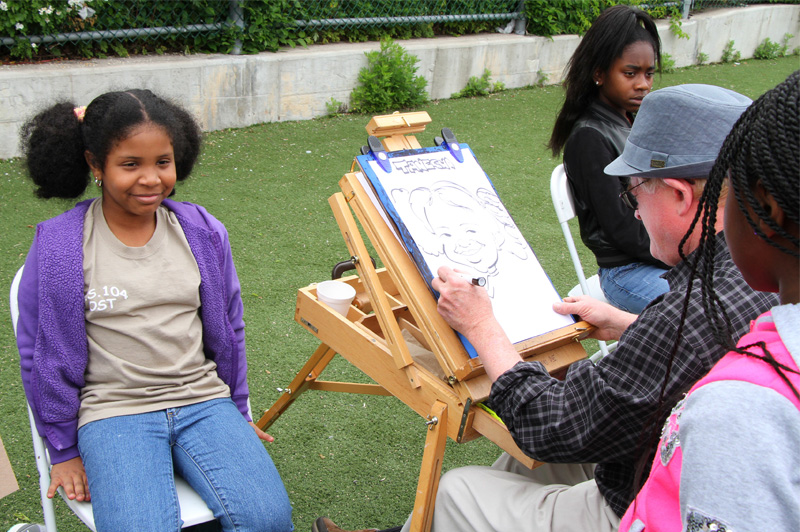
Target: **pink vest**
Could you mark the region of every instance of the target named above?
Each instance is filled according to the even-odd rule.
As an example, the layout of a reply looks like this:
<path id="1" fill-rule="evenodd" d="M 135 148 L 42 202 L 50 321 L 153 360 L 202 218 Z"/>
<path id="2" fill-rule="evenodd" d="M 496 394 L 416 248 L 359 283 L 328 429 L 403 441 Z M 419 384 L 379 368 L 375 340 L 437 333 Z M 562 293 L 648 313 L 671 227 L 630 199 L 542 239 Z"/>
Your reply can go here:
<path id="1" fill-rule="evenodd" d="M 650 475 L 642 489 L 623 517 L 619 527 L 620 532 L 628 532 L 632 530 L 651 532 L 682 530 L 679 496 L 682 460 L 682 450 L 678 443 L 678 416 L 683 407 L 685 399 L 678 403 L 665 423 Z M 744 381 L 771 388 L 785 396 L 800 410 L 800 403 L 788 386 L 771 366 L 757 359 L 732 352 L 722 358 L 709 373 L 695 384 L 689 393 L 710 382 L 725 380 Z M 743 337 L 737 344 L 741 347 L 763 341 L 776 360 L 793 369 L 798 368 L 782 341 L 773 322 L 751 323 L 751 332 Z M 800 390 L 800 375 L 785 372 L 796 389 Z M 755 346 L 748 349 L 751 353 L 762 355 L 760 347 Z M 770 316 L 769 311 L 761 317 Z"/>

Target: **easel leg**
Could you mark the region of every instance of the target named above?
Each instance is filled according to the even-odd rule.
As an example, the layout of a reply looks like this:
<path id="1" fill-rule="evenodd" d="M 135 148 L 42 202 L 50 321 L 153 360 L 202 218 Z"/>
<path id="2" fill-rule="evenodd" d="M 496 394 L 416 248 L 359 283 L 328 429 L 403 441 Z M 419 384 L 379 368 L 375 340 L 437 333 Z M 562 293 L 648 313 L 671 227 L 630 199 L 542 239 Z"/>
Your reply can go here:
<path id="1" fill-rule="evenodd" d="M 320 374 L 333 358 L 336 352 L 325 344 L 321 344 L 315 351 L 290 384 L 287 389 L 264 415 L 257 421 L 256 425 L 262 430 L 266 430 L 294 401 L 300 394 L 308 388 L 311 383 L 315 381 Z"/>
<path id="2" fill-rule="evenodd" d="M 436 401 L 433 406 L 427 423 L 429 430 L 427 434 L 410 529 L 411 532 L 429 532 L 431 527 L 437 489 L 441 473 L 442 462 L 447 436 L 447 405 L 440 401 Z"/>

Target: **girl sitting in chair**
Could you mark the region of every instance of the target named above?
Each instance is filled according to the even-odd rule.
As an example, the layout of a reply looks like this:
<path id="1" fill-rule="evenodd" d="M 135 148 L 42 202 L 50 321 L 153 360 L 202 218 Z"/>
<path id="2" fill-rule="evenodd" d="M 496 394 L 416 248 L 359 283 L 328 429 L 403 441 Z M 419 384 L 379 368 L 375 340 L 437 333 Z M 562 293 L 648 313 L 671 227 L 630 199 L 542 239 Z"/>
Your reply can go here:
<path id="1" fill-rule="evenodd" d="M 618 4 L 603 11 L 586 33 L 569 61 L 564 82 L 566 93 L 564 104 L 558 114 L 548 145 L 555 157 L 563 151 L 564 165 L 574 202 L 582 240 L 595 256 L 602 290 L 607 300 L 620 309 L 637 314 L 654 298 L 668 290 L 668 282 L 660 277 L 666 270 L 666 266 L 651 256 L 649 238 L 643 225 L 623 203 L 618 196 L 625 188 L 622 183 L 605 175 L 603 169 L 621 154 L 635 115 L 644 97 L 650 92 L 656 67 L 660 65 L 660 40 L 654 21 L 640 9 Z"/>
<path id="2" fill-rule="evenodd" d="M 24 126 L 22 136 L 28 169 L 40 198 L 76 198 L 85 191 L 91 174 L 102 196 L 81 202 L 67 212 L 39 224 L 25 264 L 19 295 L 18 343 L 23 384 L 40 433 L 46 440 L 53 465 L 49 497 L 61 486 L 69 498 L 91 502 L 98 531 L 176 531 L 182 527 L 173 478 L 176 471 L 201 495 L 225 531 L 291 531 L 291 506 L 279 475 L 261 441 L 273 439 L 252 424 L 248 408 L 243 312 L 240 288 L 225 227 L 201 206 L 169 200 L 176 182 L 187 178 L 200 152 L 200 129 L 188 112 L 146 90 L 103 93 L 83 109 L 62 102 L 38 114 Z"/>

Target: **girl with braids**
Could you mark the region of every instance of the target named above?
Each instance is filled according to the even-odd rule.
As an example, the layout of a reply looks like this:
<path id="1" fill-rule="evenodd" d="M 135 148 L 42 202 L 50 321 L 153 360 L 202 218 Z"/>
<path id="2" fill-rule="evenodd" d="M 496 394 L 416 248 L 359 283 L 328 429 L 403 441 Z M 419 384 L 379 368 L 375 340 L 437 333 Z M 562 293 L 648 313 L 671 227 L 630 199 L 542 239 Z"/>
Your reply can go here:
<path id="1" fill-rule="evenodd" d="M 52 462 L 50 498 L 60 486 L 71 500 L 91 501 L 98 531 L 175 531 L 182 528 L 174 483 L 176 471 L 204 498 L 225 531 L 291 531 L 291 508 L 280 477 L 260 439 L 272 441 L 272 437 L 256 428 L 249 415 L 241 292 L 225 227 L 201 206 L 170 200 L 176 181 L 187 179 L 200 152 L 200 129 L 185 110 L 144 89 L 102 94 L 84 108 L 61 102 L 33 117 L 21 131 L 28 169 L 40 198 L 75 198 L 83 194 L 92 175 L 101 195 L 39 225 L 24 267 L 19 294 L 18 343 L 23 384 L 40 433 L 45 437 Z"/>
<path id="2" fill-rule="evenodd" d="M 572 192 L 583 242 L 595 254 L 602 289 L 608 301 L 620 309 L 637 314 L 654 298 L 668 290 L 668 284 L 661 276 L 667 267 L 650 254 L 648 235 L 643 225 L 623 203 L 618 196 L 625 184 L 623 179 L 610 179 L 603 173 L 603 168 L 622 153 L 634 117 L 643 99 L 651 89 L 656 65 L 660 65 L 660 41 L 655 24 L 646 13 L 630 6 L 618 5 L 603 11 L 584 36 L 568 63 L 565 79 L 566 98 L 556 120 L 548 146 L 555 157 L 564 151 L 564 165 Z"/>
<path id="3" fill-rule="evenodd" d="M 742 116 L 728 136 L 710 176 L 694 222 L 702 218 L 701 257 L 696 260 L 694 275 L 702 283 L 703 307 L 712 324 L 717 342 L 731 350 L 675 406 L 663 429 L 649 478 L 622 520 L 620 531 L 677 531 L 681 530 L 800 531 L 800 409 L 800 239 L 800 197 L 798 190 L 800 159 L 800 70 L 757 100 Z M 748 284 L 759 291 L 779 292 L 781 303 L 752 322 L 751 332 L 733 344 L 726 314 L 714 292 L 714 231 L 718 199 L 725 180 L 731 190 L 724 211 L 725 237 L 732 257 Z"/>

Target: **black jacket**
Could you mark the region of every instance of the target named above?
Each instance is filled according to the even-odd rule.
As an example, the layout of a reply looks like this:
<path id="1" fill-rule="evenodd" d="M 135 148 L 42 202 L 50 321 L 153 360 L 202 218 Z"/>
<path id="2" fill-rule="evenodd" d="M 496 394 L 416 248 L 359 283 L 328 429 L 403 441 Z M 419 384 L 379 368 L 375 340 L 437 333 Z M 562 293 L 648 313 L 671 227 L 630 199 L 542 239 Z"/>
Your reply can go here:
<path id="1" fill-rule="evenodd" d="M 564 149 L 564 164 L 578 217 L 582 242 L 593 252 L 600 267 L 612 268 L 636 262 L 642 262 L 667 267 L 651 256 L 649 249 L 649 238 L 642 223 L 634 217 L 634 212 L 623 204 L 618 194 L 624 189 L 626 180 L 605 175 L 603 169 L 621 154 L 632 125 L 616 111 L 597 99 L 573 127 Z"/>

